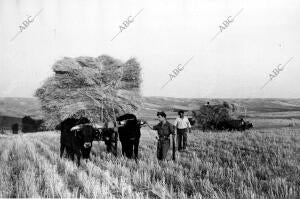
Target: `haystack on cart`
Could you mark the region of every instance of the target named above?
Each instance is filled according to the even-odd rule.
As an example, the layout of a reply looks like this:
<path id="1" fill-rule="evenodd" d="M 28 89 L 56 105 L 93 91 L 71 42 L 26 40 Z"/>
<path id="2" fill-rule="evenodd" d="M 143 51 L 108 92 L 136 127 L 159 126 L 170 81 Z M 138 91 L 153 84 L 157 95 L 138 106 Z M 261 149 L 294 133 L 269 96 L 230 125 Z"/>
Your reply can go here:
<path id="1" fill-rule="evenodd" d="M 76 118 L 74 119 L 87 118 L 98 130 L 103 130 L 105 123 L 116 122 L 116 116 L 121 114 L 130 113 L 134 113 L 139 110 L 141 103 L 140 86 L 141 82 L 140 73 L 141 70 L 140 65 L 134 57 L 125 62 L 118 60 L 106 55 L 103 55 L 95 58 L 91 57 L 64 58 L 56 62 L 52 67 L 54 74 L 45 81 L 41 87 L 37 89 L 35 95 L 40 101 L 42 110 L 44 115 L 45 125 L 48 129 L 53 129 L 63 121 L 69 118 Z M 99 138 L 105 141 L 103 136 Z"/>

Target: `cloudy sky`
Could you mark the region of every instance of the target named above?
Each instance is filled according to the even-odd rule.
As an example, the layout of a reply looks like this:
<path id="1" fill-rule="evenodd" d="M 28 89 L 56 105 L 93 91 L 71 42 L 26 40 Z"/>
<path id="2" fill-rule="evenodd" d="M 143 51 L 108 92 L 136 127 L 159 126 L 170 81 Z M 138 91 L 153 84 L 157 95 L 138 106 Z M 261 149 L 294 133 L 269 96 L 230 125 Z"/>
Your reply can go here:
<path id="1" fill-rule="evenodd" d="M 106 54 L 125 61 L 131 57 L 136 57 L 141 64 L 143 81 L 142 88 L 142 95 L 147 96 L 230 98 L 262 98 L 269 97 L 300 98 L 300 63 L 299 59 L 300 45 L 300 0 L 254 0 L 250 1 L 240 0 L 153 0 L 149 1 L 141 0 L 81 0 L 0 0 L 0 97 L 32 97 L 35 89 L 42 85 L 44 79 L 53 74 L 51 68 L 54 62 L 64 57 L 95 56 Z M 137 15 L 134 21 L 113 40 L 112 39 L 120 30 L 120 26 L 128 17 Z M 31 16 L 38 15 L 28 27 L 20 32 L 20 25 Z M 183 65 L 190 60 L 180 72 L 170 82 L 170 75 L 179 64 Z M 262 89 L 263 85 L 270 80 L 270 74 L 280 63 L 282 70 Z M 232 20 L 226 28 L 222 23 L 228 19 Z M 220 33 L 220 26 L 224 27 Z"/>

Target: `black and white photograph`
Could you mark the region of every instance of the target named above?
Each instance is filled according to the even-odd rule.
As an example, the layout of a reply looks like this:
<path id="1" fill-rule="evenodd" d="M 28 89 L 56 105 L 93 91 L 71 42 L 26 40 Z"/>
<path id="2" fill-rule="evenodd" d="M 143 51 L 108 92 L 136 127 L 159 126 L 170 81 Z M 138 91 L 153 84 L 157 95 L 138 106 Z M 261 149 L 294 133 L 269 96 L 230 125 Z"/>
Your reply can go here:
<path id="1" fill-rule="evenodd" d="M 294 0 L 147 0 L 0 0 L 0 198 L 65 198 L 150 199 L 300 199 L 300 1 Z"/>

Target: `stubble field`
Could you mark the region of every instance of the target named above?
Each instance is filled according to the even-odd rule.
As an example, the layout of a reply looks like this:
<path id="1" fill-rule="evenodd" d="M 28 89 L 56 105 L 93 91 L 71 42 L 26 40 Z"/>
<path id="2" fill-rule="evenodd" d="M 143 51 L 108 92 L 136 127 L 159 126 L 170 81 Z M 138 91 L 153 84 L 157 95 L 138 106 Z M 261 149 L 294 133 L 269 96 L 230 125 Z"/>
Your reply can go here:
<path id="1" fill-rule="evenodd" d="M 204 133 L 195 129 L 189 136 L 189 144 L 187 152 L 176 153 L 176 162 L 171 161 L 171 151 L 169 151 L 168 161 L 158 162 L 156 158 L 156 147 L 155 132 L 143 128 L 140 147 L 140 160 L 136 162 L 119 156 L 118 158 L 106 153 L 104 143 L 94 142 L 90 162 L 82 161 L 82 165 L 78 167 L 69 160 L 59 158 L 59 132 L 45 132 L 15 135 L 0 135 L 0 197 L 76 197 L 99 198 L 241 198 L 300 198 L 300 134 L 297 128 L 275 128 L 261 131 L 251 130 L 243 133 L 237 132 L 212 132 Z"/>

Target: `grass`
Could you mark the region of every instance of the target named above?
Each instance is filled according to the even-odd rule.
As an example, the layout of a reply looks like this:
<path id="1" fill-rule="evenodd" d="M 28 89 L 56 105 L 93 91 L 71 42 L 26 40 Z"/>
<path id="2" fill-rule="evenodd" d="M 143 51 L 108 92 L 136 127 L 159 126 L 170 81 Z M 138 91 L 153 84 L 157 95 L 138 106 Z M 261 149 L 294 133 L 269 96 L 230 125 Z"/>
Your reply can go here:
<path id="1" fill-rule="evenodd" d="M 0 136 L 0 197 L 76 197 L 101 198 L 221 198 L 300 198 L 300 138 L 299 129 L 282 128 L 280 129 L 265 129 L 261 131 L 253 130 L 243 133 L 233 132 L 203 133 L 196 130 L 189 134 L 189 146 L 186 152 L 177 153 L 175 162 L 171 161 L 171 151 L 169 152 L 168 161 L 158 162 L 156 158 L 156 143 L 154 131 L 143 129 L 140 147 L 140 158 L 138 162 L 121 157 L 117 158 L 105 152 L 105 147 L 103 143 L 94 142 L 92 152 L 91 161 L 82 161 L 82 166 L 78 167 L 68 160 L 59 158 L 59 132 L 40 132 L 42 133 Z"/>

